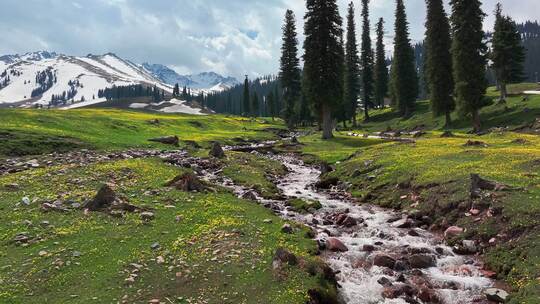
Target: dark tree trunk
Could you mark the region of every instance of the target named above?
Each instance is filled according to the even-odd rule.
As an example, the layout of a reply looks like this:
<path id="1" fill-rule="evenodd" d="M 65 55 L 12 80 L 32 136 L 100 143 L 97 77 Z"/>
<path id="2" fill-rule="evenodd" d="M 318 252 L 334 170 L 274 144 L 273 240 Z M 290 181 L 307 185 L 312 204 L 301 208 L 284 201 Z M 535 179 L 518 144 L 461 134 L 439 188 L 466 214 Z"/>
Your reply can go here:
<path id="1" fill-rule="evenodd" d="M 481 130 L 481 122 L 479 112 L 478 110 L 473 110 L 472 114 L 473 126 L 473 132 L 475 133 L 479 133 Z"/>
<path id="2" fill-rule="evenodd" d="M 327 139 L 331 139 L 334 137 L 332 132 L 333 126 L 332 113 L 329 105 L 323 105 L 322 114 L 322 130 L 323 132 L 322 139 L 327 140 Z"/>
<path id="3" fill-rule="evenodd" d="M 364 117 L 364 121 L 369 121 L 370 117 L 369 116 L 369 109 L 367 104 L 365 104 L 364 107 L 364 113 L 365 113 Z"/>
<path id="4" fill-rule="evenodd" d="M 507 87 L 506 83 L 500 83 L 500 98 L 499 103 L 506 103 L 506 100 L 508 95 L 507 91 Z"/>
<path id="5" fill-rule="evenodd" d="M 451 125 L 452 124 L 451 113 L 450 111 L 446 111 L 445 118 L 445 128 L 449 128 Z"/>

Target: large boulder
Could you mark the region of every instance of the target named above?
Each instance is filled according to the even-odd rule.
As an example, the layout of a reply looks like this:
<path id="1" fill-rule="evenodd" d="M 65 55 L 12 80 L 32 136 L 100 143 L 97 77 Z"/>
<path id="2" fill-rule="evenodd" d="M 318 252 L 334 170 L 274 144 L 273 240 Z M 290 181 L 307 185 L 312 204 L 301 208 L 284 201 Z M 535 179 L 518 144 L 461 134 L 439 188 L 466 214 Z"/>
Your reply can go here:
<path id="1" fill-rule="evenodd" d="M 386 267 L 392 269 L 393 269 L 396 263 L 396 260 L 393 258 L 387 255 L 380 254 L 375 256 L 373 261 L 373 265 L 381 267 Z"/>
<path id="2" fill-rule="evenodd" d="M 333 186 L 334 186 L 338 185 L 339 181 L 340 180 L 336 177 L 327 177 L 329 178 L 325 178 L 316 183 L 315 186 L 318 189 L 329 189 Z"/>
<path id="3" fill-rule="evenodd" d="M 274 256 L 273 263 L 273 267 L 274 269 L 278 269 L 282 267 L 282 265 L 286 264 L 292 266 L 296 265 L 298 264 L 298 260 L 296 256 L 294 254 L 287 250 L 283 248 L 278 248 Z"/>
<path id="4" fill-rule="evenodd" d="M 509 295 L 506 291 L 500 289 L 494 288 L 489 288 L 484 291 L 484 293 L 489 301 L 492 301 L 498 303 L 505 303 Z"/>
<path id="5" fill-rule="evenodd" d="M 247 191 L 240 197 L 243 199 L 247 200 L 256 201 L 258 200 L 257 195 L 254 191 Z"/>
<path id="6" fill-rule="evenodd" d="M 205 191 L 207 188 L 202 181 L 199 180 L 197 176 L 192 173 L 185 173 L 176 177 L 164 186 L 170 187 L 174 187 L 175 189 L 187 192 L 195 191 L 200 192 Z"/>
<path id="7" fill-rule="evenodd" d="M 97 211 L 105 209 L 111 206 L 117 199 L 116 194 L 114 189 L 116 185 L 110 184 L 104 184 L 99 190 L 95 197 L 85 205 L 85 209 L 92 211 Z"/>
<path id="8" fill-rule="evenodd" d="M 456 226 L 452 226 L 448 228 L 447 228 L 444 234 L 445 239 L 451 239 L 456 237 L 460 235 L 464 232 L 464 229 L 460 227 Z"/>
<path id="9" fill-rule="evenodd" d="M 336 219 L 336 224 L 343 227 L 350 228 L 355 226 L 358 225 L 358 220 L 344 213 L 340 214 L 339 214 Z"/>
<path id="10" fill-rule="evenodd" d="M 214 142 L 209 153 L 210 156 L 217 158 L 221 158 L 225 157 L 225 154 L 219 142 Z"/>
<path id="11" fill-rule="evenodd" d="M 408 260 L 411 267 L 412 268 L 420 269 L 434 267 L 436 266 L 436 260 L 433 255 L 421 254 L 415 254 L 410 256 Z"/>
<path id="12" fill-rule="evenodd" d="M 331 251 L 336 252 L 344 252 L 348 251 L 348 249 L 346 245 L 338 239 L 336 238 L 328 238 L 330 239 L 326 240 L 326 248 Z"/>
<path id="13" fill-rule="evenodd" d="M 479 198 L 482 190 L 493 191 L 506 191 L 511 189 L 509 186 L 499 183 L 487 180 L 482 178 L 477 174 L 471 174 L 471 188 L 470 190 L 471 194 L 471 198 Z"/>

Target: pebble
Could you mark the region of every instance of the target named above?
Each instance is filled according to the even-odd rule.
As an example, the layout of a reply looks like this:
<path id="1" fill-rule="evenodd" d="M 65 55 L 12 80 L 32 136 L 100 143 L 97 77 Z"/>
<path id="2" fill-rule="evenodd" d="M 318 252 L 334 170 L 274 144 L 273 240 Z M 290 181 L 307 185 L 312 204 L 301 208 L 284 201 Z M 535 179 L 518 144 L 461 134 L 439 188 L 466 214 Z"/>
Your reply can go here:
<path id="1" fill-rule="evenodd" d="M 29 197 L 23 197 L 22 199 L 22 203 L 27 206 L 30 205 L 31 202 Z"/>

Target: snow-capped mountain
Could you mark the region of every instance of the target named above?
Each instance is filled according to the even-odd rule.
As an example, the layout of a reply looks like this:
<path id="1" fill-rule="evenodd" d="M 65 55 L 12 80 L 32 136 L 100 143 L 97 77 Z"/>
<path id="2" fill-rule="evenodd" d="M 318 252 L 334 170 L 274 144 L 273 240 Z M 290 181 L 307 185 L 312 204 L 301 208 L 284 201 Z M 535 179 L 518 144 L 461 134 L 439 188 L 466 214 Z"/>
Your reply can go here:
<path id="1" fill-rule="evenodd" d="M 225 77 L 214 72 L 205 72 L 193 75 L 181 75 L 169 67 L 159 64 L 153 64 L 145 63 L 141 66 L 147 71 L 165 83 L 172 85 L 178 83 L 180 87 L 186 86 L 195 89 L 209 91 L 221 91 L 235 85 L 239 84 L 238 80 L 233 77 Z"/>
<path id="2" fill-rule="evenodd" d="M 76 103 L 84 101 L 85 105 L 104 101 L 98 98 L 98 91 L 109 87 L 138 84 L 153 86 L 171 92 L 172 88 L 138 65 L 123 59 L 111 53 L 103 55 L 89 55 L 84 57 L 70 56 L 47 52 L 35 52 L 22 55 L 8 55 L 0 57 L 0 104 L 5 103 L 21 106 L 30 106 L 36 104 L 48 105 L 54 96 L 68 96 L 69 103 Z"/>

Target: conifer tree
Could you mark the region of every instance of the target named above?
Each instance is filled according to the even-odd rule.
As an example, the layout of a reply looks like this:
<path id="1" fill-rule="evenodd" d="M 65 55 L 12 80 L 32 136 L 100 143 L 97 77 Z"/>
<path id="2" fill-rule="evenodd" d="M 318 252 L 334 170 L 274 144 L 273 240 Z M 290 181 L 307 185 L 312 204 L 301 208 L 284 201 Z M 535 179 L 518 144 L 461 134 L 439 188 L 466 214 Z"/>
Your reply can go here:
<path id="1" fill-rule="evenodd" d="M 276 106 L 274 93 L 275 92 L 271 91 L 266 98 L 267 102 L 268 113 L 274 122 L 276 114 L 275 108 L 276 110 Z"/>
<path id="2" fill-rule="evenodd" d="M 403 0 L 396 1 L 394 51 L 391 78 L 392 94 L 395 99 L 393 104 L 397 105 L 400 115 L 404 117 L 410 116 L 414 110 L 418 91 L 418 84 L 417 73 L 415 63 L 414 51 L 411 45 L 409 37 L 409 29 Z"/>
<path id="3" fill-rule="evenodd" d="M 369 0 L 362 0 L 362 15 L 363 21 L 361 55 L 362 77 L 362 98 L 364 106 L 364 117 L 367 122 L 369 119 L 369 109 L 372 105 L 372 100 L 374 87 L 373 58 L 373 53 L 370 32 L 369 9 Z"/>
<path id="4" fill-rule="evenodd" d="M 252 117 L 256 117 L 260 116 L 259 109 L 259 101 L 258 94 L 255 92 L 253 92 L 253 94 L 251 104 L 251 108 L 252 112 L 251 113 Z"/>
<path id="5" fill-rule="evenodd" d="M 304 83 L 306 96 L 311 102 L 322 123 L 323 139 L 333 139 L 333 117 L 335 112 L 340 111 L 343 99 L 344 57 L 342 19 L 339 14 L 337 0 L 307 0 L 307 11 L 305 17 L 304 67 L 305 75 Z"/>
<path id="6" fill-rule="evenodd" d="M 451 20 L 453 41 L 452 42 L 453 70 L 456 102 L 459 112 L 472 118 L 473 131 L 478 133 L 481 129 L 481 123 L 479 110 L 486 105 L 485 93 L 487 88 L 487 82 L 485 78 L 486 68 L 486 46 L 483 40 L 485 35 L 483 28 L 483 22 L 485 15 L 481 8 L 481 2 L 478 0 L 451 0 L 452 12 Z"/>
<path id="7" fill-rule="evenodd" d="M 283 44 L 281 49 L 280 72 L 280 77 L 283 93 L 283 97 L 284 107 L 283 116 L 289 128 L 292 129 L 295 123 L 295 109 L 296 105 L 299 101 L 301 93 L 301 77 L 300 62 L 298 56 L 298 45 L 295 16 L 292 10 L 287 10 L 285 17 L 285 22 L 282 28 L 283 32 Z"/>
<path id="8" fill-rule="evenodd" d="M 349 4 L 347 19 L 347 39 L 345 47 L 345 75 L 344 82 L 345 80 L 344 100 L 346 119 L 352 119 L 353 125 L 356 126 L 356 112 L 360 90 L 360 59 L 358 53 L 358 49 L 356 37 L 355 10 L 353 2 Z"/>
<path id="9" fill-rule="evenodd" d="M 247 74 L 244 83 L 243 102 L 243 104 L 242 115 L 247 116 L 249 116 L 251 112 L 251 106 L 250 108 L 251 98 L 249 88 L 249 80 Z"/>
<path id="10" fill-rule="evenodd" d="M 232 100 L 232 96 L 230 92 L 227 94 L 226 109 L 226 113 L 232 114 L 234 113 Z"/>
<path id="11" fill-rule="evenodd" d="M 522 44 L 521 36 L 514 21 L 508 16 L 502 15 L 502 5 L 498 2 L 495 13 L 496 19 L 492 42 L 491 60 L 494 62 L 492 66 L 495 72 L 500 92 L 500 101 L 505 103 L 507 96 L 507 84 L 519 82 L 524 80 L 524 72 L 525 50 Z"/>
<path id="12" fill-rule="evenodd" d="M 450 52 L 451 47 L 450 26 L 449 21 L 444 8 L 442 0 L 426 0 L 427 7 L 426 36 L 425 44 L 426 54 L 425 70 L 427 85 L 428 85 L 432 110 L 435 116 L 445 115 L 447 128 L 451 123 L 451 113 L 455 108 L 455 103 L 452 95 L 454 88 L 454 84 L 452 74 L 452 56 Z"/>
<path id="13" fill-rule="evenodd" d="M 384 107 L 384 100 L 388 93 L 388 85 L 389 77 L 388 70 L 386 62 L 386 54 L 384 42 L 384 19 L 380 18 L 377 24 L 377 31 L 376 54 L 374 71 L 375 85 L 375 89 L 374 96 L 375 104 L 382 108 Z"/>

